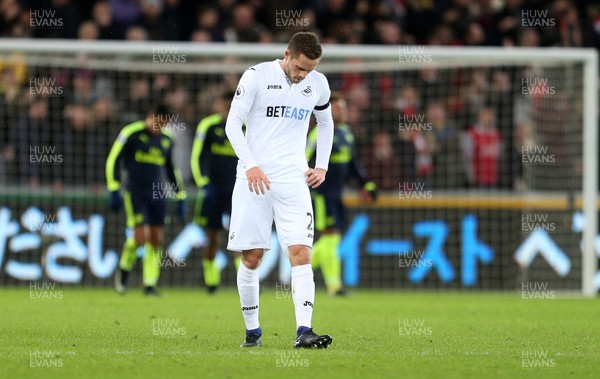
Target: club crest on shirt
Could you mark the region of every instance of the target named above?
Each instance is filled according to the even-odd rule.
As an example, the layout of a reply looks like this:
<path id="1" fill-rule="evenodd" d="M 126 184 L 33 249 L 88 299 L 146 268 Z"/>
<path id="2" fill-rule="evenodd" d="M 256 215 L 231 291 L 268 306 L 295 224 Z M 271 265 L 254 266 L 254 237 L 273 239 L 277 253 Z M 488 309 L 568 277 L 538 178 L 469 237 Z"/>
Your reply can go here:
<path id="1" fill-rule="evenodd" d="M 239 85 L 236 90 L 235 94 L 235 98 L 239 98 L 243 97 L 245 93 L 245 89 L 244 88 L 242 85 Z"/>
<path id="2" fill-rule="evenodd" d="M 307 86 L 306 89 L 303 90 L 302 93 L 304 96 L 308 96 L 307 97 L 312 95 L 312 90 L 310 86 Z"/>

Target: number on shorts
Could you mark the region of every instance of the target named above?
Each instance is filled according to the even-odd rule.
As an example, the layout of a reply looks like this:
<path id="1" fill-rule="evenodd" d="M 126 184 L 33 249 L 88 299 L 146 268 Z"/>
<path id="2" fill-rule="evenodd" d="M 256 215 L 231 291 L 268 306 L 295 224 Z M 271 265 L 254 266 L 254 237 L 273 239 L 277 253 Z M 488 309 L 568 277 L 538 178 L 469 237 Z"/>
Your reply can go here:
<path id="1" fill-rule="evenodd" d="M 306 212 L 307 216 L 309 216 L 309 223 L 307 227 L 307 230 L 313 230 L 312 223 L 313 225 L 313 216 L 310 212 Z"/>

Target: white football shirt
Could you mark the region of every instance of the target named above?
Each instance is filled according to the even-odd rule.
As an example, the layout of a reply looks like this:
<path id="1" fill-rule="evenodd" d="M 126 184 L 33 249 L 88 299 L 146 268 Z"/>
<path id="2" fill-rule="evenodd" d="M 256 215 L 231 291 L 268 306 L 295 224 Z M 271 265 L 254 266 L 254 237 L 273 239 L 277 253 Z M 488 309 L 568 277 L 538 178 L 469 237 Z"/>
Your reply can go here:
<path id="1" fill-rule="evenodd" d="M 313 110 L 320 110 L 328 107 L 331 92 L 326 77 L 321 73 L 313 70 L 299 83 L 290 85 L 278 59 L 271 62 L 265 62 L 252 67 L 245 71 L 240 80 L 232 104 L 232 108 L 237 107 L 247 114 L 245 121 L 246 125 L 246 143 L 256 163 L 271 182 L 293 182 L 303 178 L 308 168 L 305 152 L 308 127 Z M 237 178 L 246 179 L 246 172 L 249 168 L 240 158 L 237 169 Z"/>

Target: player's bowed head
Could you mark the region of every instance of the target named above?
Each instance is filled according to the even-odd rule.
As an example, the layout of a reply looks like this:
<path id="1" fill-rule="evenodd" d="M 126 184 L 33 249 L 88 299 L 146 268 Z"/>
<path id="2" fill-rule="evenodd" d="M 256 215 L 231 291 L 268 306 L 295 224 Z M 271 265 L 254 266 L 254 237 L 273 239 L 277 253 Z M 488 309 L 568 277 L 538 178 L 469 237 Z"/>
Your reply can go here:
<path id="1" fill-rule="evenodd" d="M 300 83 L 313 70 L 314 70 L 320 61 L 322 54 L 322 50 L 321 45 L 315 33 L 309 32 L 298 32 L 292 36 L 289 42 L 288 47 L 284 53 L 284 59 L 280 62 L 281 66 L 289 81 L 295 84 Z"/>

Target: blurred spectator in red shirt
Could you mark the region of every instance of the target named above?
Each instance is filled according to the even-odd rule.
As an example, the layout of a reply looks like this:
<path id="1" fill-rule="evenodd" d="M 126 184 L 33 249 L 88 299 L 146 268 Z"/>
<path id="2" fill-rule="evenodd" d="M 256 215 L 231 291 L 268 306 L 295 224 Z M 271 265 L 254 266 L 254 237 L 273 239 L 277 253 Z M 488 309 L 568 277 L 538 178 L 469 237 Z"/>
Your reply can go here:
<path id="1" fill-rule="evenodd" d="M 483 107 L 479 113 L 477 122 L 468 129 L 463 139 L 463 149 L 467 166 L 467 178 L 470 186 L 489 188 L 497 187 L 500 180 L 501 138 L 500 133 L 496 126 L 496 116 L 494 110 L 488 107 Z"/>

